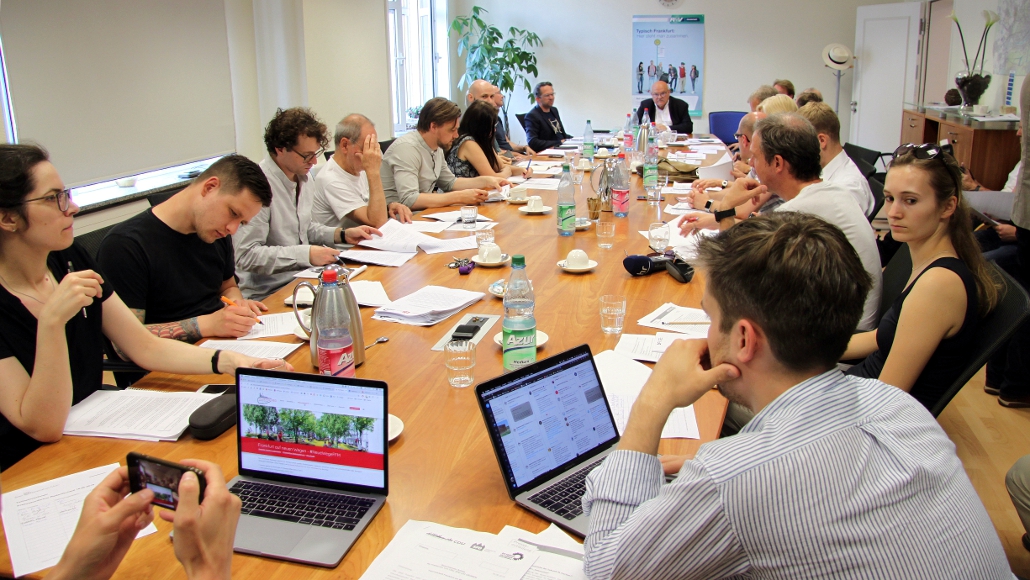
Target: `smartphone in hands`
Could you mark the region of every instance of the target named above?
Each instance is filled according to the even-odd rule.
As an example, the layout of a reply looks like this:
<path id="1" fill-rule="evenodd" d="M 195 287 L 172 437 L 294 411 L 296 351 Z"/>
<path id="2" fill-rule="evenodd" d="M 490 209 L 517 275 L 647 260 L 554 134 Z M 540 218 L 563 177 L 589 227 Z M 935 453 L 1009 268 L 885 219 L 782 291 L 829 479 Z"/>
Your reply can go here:
<path id="1" fill-rule="evenodd" d="M 154 498 L 151 503 L 160 507 L 173 510 L 177 508 L 179 497 L 178 486 L 182 476 L 187 471 L 191 471 L 196 474 L 199 482 L 199 495 L 198 502 L 203 500 L 206 484 L 203 472 L 199 469 L 130 451 L 127 457 L 128 472 L 131 492 L 134 493 L 149 488 L 154 494 Z"/>

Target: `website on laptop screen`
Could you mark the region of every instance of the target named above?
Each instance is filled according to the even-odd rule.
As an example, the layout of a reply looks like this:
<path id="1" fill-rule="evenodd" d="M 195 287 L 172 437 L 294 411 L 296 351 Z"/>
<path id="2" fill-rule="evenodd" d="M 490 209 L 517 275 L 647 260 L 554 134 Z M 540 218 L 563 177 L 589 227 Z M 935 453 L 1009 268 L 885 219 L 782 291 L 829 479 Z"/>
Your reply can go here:
<path id="1" fill-rule="evenodd" d="M 384 451 L 384 390 L 370 387 L 338 385 L 311 381 L 249 375 L 240 375 L 239 382 L 241 468 L 280 475 L 318 479 L 324 481 L 383 488 L 385 484 Z"/>
<path id="2" fill-rule="evenodd" d="M 509 481 L 518 487 L 593 450 L 616 437 L 616 430 L 611 418 L 596 371 L 587 352 L 535 373 L 500 385 L 481 394 L 491 428 L 502 443 L 503 456 L 502 469 Z"/>

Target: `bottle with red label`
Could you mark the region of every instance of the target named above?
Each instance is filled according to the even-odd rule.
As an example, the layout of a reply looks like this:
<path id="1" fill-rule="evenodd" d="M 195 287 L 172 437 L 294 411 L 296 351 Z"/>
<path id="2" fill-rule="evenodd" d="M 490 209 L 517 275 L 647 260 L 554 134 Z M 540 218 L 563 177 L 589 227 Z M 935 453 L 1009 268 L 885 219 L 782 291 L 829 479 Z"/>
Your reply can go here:
<path id="1" fill-rule="evenodd" d="M 337 270 L 327 268 L 322 274 L 317 307 L 313 314 L 318 329 L 317 346 L 319 374 L 343 377 L 355 377 L 354 346 L 350 331 L 350 320 L 343 290 L 338 283 Z"/>

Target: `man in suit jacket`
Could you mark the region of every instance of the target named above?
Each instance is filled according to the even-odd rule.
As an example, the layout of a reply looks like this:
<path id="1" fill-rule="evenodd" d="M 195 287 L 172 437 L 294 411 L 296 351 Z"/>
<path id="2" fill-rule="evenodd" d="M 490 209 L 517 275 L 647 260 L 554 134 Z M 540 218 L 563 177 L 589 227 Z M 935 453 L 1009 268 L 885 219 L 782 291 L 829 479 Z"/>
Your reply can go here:
<path id="1" fill-rule="evenodd" d="M 669 85 L 662 81 L 656 81 L 651 88 L 652 99 L 643 100 L 637 112 L 638 123 L 643 117 L 644 110 L 648 112 L 650 118 L 659 130 L 670 129 L 679 133 L 693 134 L 693 124 L 689 114 L 689 104 L 682 100 L 672 97 Z"/>
<path id="2" fill-rule="evenodd" d="M 528 147 L 534 151 L 540 151 L 560 145 L 563 141 L 573 137 L 566 133 L 557 110 L 554 106 L 555 93 L 551 83 L 546 81 L 537 84 L 534 89 L 537 105 L 528 112 L 525 117 L 525 130 L 527 135 Z"/>

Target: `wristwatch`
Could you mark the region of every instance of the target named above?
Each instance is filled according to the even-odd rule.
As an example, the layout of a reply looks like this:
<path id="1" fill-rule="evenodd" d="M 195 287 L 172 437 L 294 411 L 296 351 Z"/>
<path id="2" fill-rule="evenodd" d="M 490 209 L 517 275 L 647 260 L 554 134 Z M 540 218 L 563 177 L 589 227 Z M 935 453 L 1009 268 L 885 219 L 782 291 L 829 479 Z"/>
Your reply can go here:
<path id="1" fill-rule="evenodd" d="M 730 208 L 728 209 L 719 211 L 715 211 L 713 214 L 717 222 L 720 222 L 725 219 L 732 218 L 736 216 L 736 212 L 735 208 Z"/>
<path id="2" fill-rule="evenodd" d="M 713 203 L 714 200 L 710 199 L 705 203 L 705 208 L 703 208 L 707 211 L 711 211 L 711 207 Z"/>
<path id="3" fill-rule="evenodd" d="M 729 183 L 729 181 L 725 180 L 723 180 L 721 185 L 723 189 L 724 188 L 728 187 Z"/>

